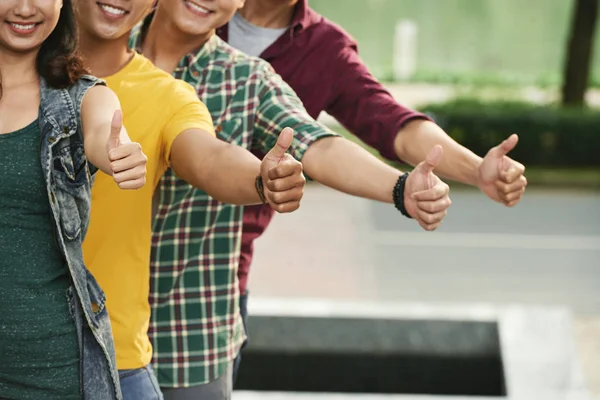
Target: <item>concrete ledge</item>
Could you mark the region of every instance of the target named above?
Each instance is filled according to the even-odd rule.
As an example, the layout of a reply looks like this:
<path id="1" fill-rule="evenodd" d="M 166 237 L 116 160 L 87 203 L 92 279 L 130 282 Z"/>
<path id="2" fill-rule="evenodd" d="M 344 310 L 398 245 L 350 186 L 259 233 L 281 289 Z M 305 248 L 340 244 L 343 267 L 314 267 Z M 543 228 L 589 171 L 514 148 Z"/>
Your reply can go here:
<path id="1" fill-rule="evenodd" d="M 304 317 L 311 321 L 312 327 L 323 329 L 328 320 L 349 321 L 363 320 L 360 324 L 375 324 L 382 329 L 379 334 L 357 347 L 370 351 L 385 351 L 399 350 L 428 351 L 433 354 L 441 355 L 453 348 L 458 352 L 483 355 L 493 353 L 493 345 L 489 330 L 497 326 L 507 394 L 509 399 L 538 400 L 550 400 L 559 399 L 586 400 L 590 398 L 584 383 L 575 348 L 571 330 L 571 315 L 566 309 L 516 306 L 499 307 L 469 304 L 452 306 L 416 303 L 391 303 L 341 302 L 325 300 L 303 300 L 252 298 L 248 308 L 256 321 L 269 322 L 270 331 L 266 332 L 261 327 L 261 333 L 251 338 L 251 344 L 257 351 L 269 349 L 290 350 L 294 343 L 301 348 L 311 347 L 316 351 L 327 350 L 331 352 L 342 351 L 349 346 L 356 347 L 356 341 L 360 335 L 335 341 L 340 332 L 333 332 L 325 337 L 317 337 L 293 330 L 293 324 L 287 326 L 277 325 L 277 317 Z M 279 399 L 414 399 L 427 400 L 450 398 L 458 400 L 462 397 L 398 395 L 290 393 L 264 392 L 242 392 L 236 392 L 234 400 L 249 400 L 257 397 Z M 439 325 L 444 322 L 455 321 L 456 325 L 446 324 L 446 328 L 453 326 L 456 331 L 466 333 L 467 337 L 453 334 Z M 407 327 L 422 326 L 411 338 L 410 334 L 402 334 L 403 327 Z M 437 332 L 450 341 L 434 345 L 436 336 L 430 332 Z M 276 340 L 277 335 L 284 335 L 290 340 Z M 341 332 L 348 328 L 341 323 Z M 478 399 L 470 395 L 469 400 Z"/>

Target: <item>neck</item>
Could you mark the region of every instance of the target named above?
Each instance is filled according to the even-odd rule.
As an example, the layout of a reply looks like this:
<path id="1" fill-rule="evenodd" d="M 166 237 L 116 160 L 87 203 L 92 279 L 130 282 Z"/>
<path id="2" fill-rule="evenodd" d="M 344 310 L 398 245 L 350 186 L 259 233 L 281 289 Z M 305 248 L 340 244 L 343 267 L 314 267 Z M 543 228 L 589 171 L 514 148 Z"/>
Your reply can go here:
<path id="1" fill-rule="evenodd" d="M 0 48 L 0 85 L 5 89 L 33 82 L 39 78 L 36 67 L 36 59 L 38 52 L 36 51 L 25 55 L 7 52 Z"/>
<path id="2" fill-rule="evenodd" d="M 294 13 L 295 7 L 299 0 L 247 0 L 244 6 L 239 12 L 242 17 L 252 24 L 258 26 L 266 28 L 273 28 L 275 29 L 288 27 L 291 23 Z"/>
<path id="3" fill-rule="evenodd" d="M 215 33 L 214 29 L 202 35 L 190 35 L 183 32 L 174 24 L 170 21 L 159 1 L 159 5 L 143 39 L 142 48 L 142 53 L 158 67 L 169 73 L 173 73 L 180 61 L 185 55 L 202 47 Z"/>
<path id="4" fill-rule="evenodd" d="M 79 50 L 84 57 L 86 62 L 86 66 L 90 69 L 92 74 L 102 78 L 110 76 L 118 72 L 125 67 L 132 57 L 134 53 L 129 49 L 128 42 L 129 38 L 127 34 L 121 38 L 113 40 L 105 40 L 99 39 L 80 29 L 79 42 Z"/>

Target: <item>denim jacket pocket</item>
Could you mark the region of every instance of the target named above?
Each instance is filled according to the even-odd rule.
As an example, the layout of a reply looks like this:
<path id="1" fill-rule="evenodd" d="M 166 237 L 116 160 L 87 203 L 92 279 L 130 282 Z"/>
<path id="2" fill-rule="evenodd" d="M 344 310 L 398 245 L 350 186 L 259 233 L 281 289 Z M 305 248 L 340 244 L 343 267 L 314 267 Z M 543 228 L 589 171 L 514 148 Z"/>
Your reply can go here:
<path id="1" fill-rule="evenodd" d="M 81 186 L 89 182 L 89 176 L 83 143 L 80 140 L 76 140 L 72 137 L 63 139 L 61 141 L 53 151 L 53 169 L 57 180 L 57 184 L 63 184 L 63 187 L 67 190 Z M 78 193 L 71 193 L 75 195 Z"/>
<path id="2" fill-rule="evenodd" d="M 56 151 L 53 160 L 53 174 L 55 185 L 55 194 L 58 198 L 60 221 L 65 238 L 69 241 L 74 241 L 80 236 L 82 223 L 78 202 L 85 201 L 89 198 L 89 182 L 87 164 L 82 143 L 71 144 L 69 143 Z"/>

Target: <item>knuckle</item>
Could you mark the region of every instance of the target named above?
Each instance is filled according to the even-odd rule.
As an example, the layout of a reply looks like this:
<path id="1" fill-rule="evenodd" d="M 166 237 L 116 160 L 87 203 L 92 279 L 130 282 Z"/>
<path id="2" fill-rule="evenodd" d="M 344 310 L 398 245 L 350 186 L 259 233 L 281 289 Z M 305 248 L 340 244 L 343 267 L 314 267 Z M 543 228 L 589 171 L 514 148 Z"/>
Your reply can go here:
<path id="1" fill-rule="evenodd" d="M 267 188 L 271 191 L 274 192 L 278 191 L 278 181 L 276 180 L 268 180 L 266 183 Z"/>
<path id="2" fill-rule="evenodd" d="M 282 170 L 284 165 L 280 164 L 274 167 L 269 171 L 269 175 L 275 178 L 279 178 L 281 175 Z"/>
<path id="3" fill-rule="evenodd" d="M 270 196 L 273 203 L 278 204 L 282 202 L 282 194 L 279 192 L 272 192 Z"/>
<path id="4" fill-rule="evenodd" d="M 433 223 L 434 222 L 434 218 L 433 215 L 429 214 L 425 214 L 423 218 L 423 221 L 428 225 Z"/>

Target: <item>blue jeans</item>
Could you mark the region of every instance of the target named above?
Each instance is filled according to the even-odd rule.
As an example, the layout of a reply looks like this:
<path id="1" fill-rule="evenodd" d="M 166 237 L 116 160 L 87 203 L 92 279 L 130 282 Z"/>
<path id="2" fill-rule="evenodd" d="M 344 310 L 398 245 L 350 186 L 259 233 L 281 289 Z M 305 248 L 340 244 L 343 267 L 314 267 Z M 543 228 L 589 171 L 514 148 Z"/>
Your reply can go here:
<path id="1" fill-rule="evenodd" d="M 140 369 L 123 370 L 119 370 L 120 385 L 123 396 L 123 400 L 163 400 L 163 396 L 160 389 L 152 367 L 149 365 Z"/>
<path id="2" fill-rule="evenodd" d="M 248 313 L 247 305 L 249 292 L 246 290 L 244 294 L 240 295 L 239 304 L 240 313 L 242 317 L 243 322 L 246 335 L 246 339 L 242 345 L 239 352 L 234 361 L 233 368 L 233 384 L 235 385 L 236 380 L 239 368 L 241 363 L 242 357 L 242 353 L 243 349 L 247 346 L 249 338 L 248 335 L 247 323 Z"/>

